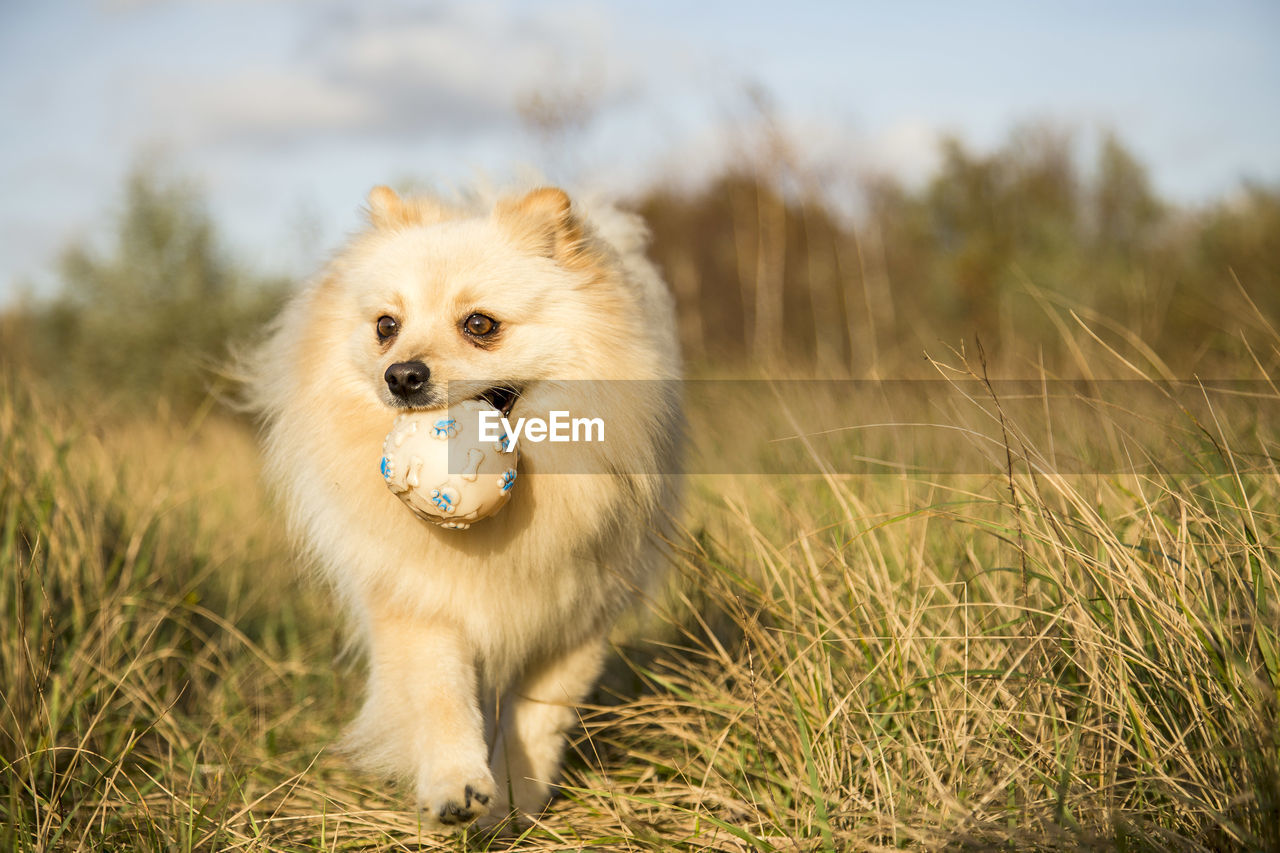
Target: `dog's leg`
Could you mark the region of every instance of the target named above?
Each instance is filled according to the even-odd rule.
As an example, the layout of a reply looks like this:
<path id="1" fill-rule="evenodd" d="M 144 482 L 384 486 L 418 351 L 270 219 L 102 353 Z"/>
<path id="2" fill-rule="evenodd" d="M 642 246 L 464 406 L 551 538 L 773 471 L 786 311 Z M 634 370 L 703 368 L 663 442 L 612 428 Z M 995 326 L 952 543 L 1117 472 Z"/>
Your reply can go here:
<path id="1" fill-rule="evenodd" d="M 415 778 L 417 802 L 428 823 L 444 825 L 464 824 L 488 812 L 495 794 L 477 694 L 477 677 L 473 656 L 456 627 L 443 621 L 423 622 L 388 609 L 375 610 L 370 621 L 370 690 L 357 727 L 367 732 L 362 739 L 384 738 L 381 750 L 403 748 L 410 754 L 398 757 L 399 762 L 411 764 Z M 388 763 L 398 760 L 396 756 L 388 756 Z"/>
<path id="2" fill-rule="evenodd" d="M 604 638 L 598 638 L 545 662 L 528 672 L 508 695 L 505 706 L 499 708 L 499 731 L 493 751 L 493 774 L 497 784 L 497 798 L 491 817 L 499 818 L 514 811 L 525 814 L 539 814 L 550 799 L 551 786 L 558 774 L 565 743 L 565 732 L 577 719 L 575 706 L 584 699 L 594 684 L 602 667 L 605 648 Z"/>

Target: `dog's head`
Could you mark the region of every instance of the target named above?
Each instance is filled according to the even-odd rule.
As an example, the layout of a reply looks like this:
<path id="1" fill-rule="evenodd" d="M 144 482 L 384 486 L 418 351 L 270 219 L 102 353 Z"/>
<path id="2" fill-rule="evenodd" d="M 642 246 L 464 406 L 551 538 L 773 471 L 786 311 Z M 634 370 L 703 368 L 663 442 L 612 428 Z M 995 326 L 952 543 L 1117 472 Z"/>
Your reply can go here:
<path id="1" fill-rule="evenodd" d="M 609 281 L 612 254 L 590 235 L 561 189 L 545 188 L 497 203 L 489 213 L 471 217 L 432 200 L 404 200 L 387 187 L 376 187 L 367 198 L 372 228 L 335 262 L 335 286 L 341 288 L 349 324 L 345 339 L 350 363 L 383 403 L 397 409 L 434 408 L 459 399 L 482 397 L 508 413 L 522 392 L 541 379 L 579 377 L 592 352 L 605 351 L 629 313 Z"/>

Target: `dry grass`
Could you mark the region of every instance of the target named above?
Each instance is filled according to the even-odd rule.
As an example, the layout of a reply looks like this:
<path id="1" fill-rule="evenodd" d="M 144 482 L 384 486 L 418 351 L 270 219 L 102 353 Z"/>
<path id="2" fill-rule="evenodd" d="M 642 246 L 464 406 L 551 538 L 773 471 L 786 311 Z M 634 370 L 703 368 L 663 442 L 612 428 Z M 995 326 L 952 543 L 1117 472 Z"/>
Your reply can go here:
<path id="1" fill-rule="evenodd" d="M 1071 477 L 1032 465 L 1037 450 L 1008 422 L 1008 466 L 989 476 L 876 475 L 767 478 L 698 477 L 690 486 L 689 534 L 678 545 L 672 595 L 625 637 L 599 705 L 585 710 L 562 801 L 515 845 L 525 849 L 729 850 L 983 847 L 1194 850 L 1280 847 L 1280 559 L 1280 486 L 1273 424 L 1251 440 L 1206 434 L 1188 474 Z M 359 664 L 342 658 L 338 622 L 325 594 L 297 575 L 260 488 L 250 432 L 214 414 L 191 420 L 77 412 L 51 402 L 28 381 L 10 376 L 0 391 L 0 434 L 7 466 L 0 484 L 0 846 L 5 849 L 238 850 L 465 849 L 477 839 L 423 835 L 404 792 L 354 773 L 323 749 L 354 710 Z"/>

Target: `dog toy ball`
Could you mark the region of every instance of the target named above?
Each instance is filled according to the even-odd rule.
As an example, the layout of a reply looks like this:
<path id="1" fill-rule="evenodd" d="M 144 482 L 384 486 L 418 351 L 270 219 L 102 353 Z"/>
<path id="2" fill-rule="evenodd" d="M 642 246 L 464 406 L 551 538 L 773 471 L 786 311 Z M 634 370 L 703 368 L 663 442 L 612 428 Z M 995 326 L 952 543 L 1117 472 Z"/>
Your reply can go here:
<path id="1" fill-rule="evenodd" d="M 500 420 L 494 418 L 487 432 L 497 434 L 498 439 L 481 440 L 480 412 L 498 411 L 484 401 L 466 400 L 445 409 L 405 413 L 398 416 L 385 440 L 380 469 L 387 486 L 420 518 L 448 529 L 467 529 L 472 523 L 496 514 L 506 503 L 516 479 L 517 450 L 507 452 L 508 440 Z"/>

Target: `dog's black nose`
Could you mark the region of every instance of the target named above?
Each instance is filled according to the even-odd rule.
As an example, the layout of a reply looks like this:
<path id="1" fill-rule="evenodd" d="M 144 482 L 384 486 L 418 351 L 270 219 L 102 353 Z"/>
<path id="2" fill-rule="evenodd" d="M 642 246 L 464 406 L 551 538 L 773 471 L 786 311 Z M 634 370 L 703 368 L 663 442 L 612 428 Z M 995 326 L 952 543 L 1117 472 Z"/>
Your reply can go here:
<path id="1" fill-rule="evenodd" d="M 407 399 L 422 390 L 430 375 L 430 370 L 425 364 L 419 361 L 393 363 L 385 372 L 384 378 L 392 394 L 403 399 Z"/>

